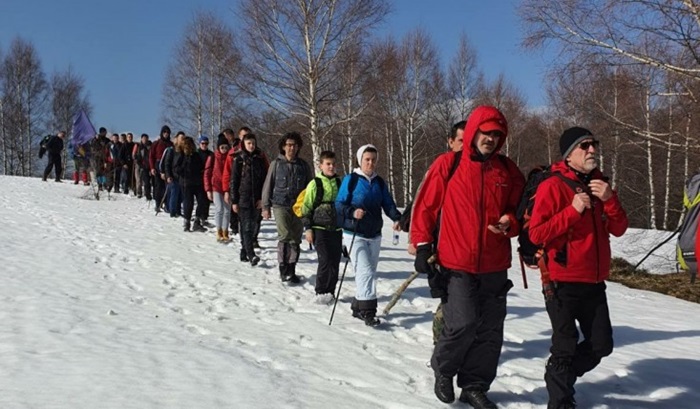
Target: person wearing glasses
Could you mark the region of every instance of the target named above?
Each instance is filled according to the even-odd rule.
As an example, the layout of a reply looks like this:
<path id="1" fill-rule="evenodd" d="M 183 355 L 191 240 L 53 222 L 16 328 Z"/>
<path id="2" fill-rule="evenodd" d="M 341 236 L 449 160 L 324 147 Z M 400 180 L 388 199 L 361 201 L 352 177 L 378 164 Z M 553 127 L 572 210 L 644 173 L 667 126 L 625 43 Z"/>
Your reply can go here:
<path id="1" fill-rule="evenodd" d="M 263 185 L 262 198 L 262 215 L 265 220 L 270 219 L 272 209 L 278 232 L 278 258 L 280 277 L 283 282 L 299 283 L 300 279 L 296 274 L 295 268 L 300 254 L 300 246 L 303 229 L 303 222 L 292 212 L 292 207 L 300 193 L 314 177 L 312 168 L 309 164 L 298 156 L 303 144 L 301 135 L 295 132 L 291 132 L 284 135 L 279 142 L 279 155 L 271 164 Z"/>
<path id="2" fill-rule="evenodd" d="M 431 364 L 435 377 L 434 393 L 441 402 L 450 403 L 455 400 L 454 377 L 462 390 L 459 400 L 477 408 L 497 408 L 486 394 L 495 378 L 502 346 L 507 294 L 512 285 L 506 274 L 512 259 L 511 238 L 518 235 L 520 227 L 515 215 L 525 184 L 524 176 L 513 161 L 499 153 L 508 135 L 507 121 L 499 110 L 491 106 L 478 106 L 470 114 L 464 127 L 462 156 L 453 174 L 449 177 L 457 152 L 450 152 L 440 155 L 429 168 L 414 202 L 410 232 L 411 241 L 416 245 L 415 269 L 433 280 L 439 273 L 446 282 L 447 296 L 443 303 L 444 326 L 434 348 Z M 439 222 L 440 227 L 436 238 L 434 233 Z"/>
<path id="3" fill-rule="evenodd" d="M 546 308 L 552 325 L 551 354 L 546 365 L 545 380 L 549 396 L 548 409 L 576 408 L 574 385 L 577 379 L 597 366 L 603 357 L 610 355 L 613 349 L 612 331 L 605 289 L 611 261 L 610 234 L 619 237 L 626 231 L 628 224 L 627 216 L 617 196 L 598 167 L 599 142 L 589 130 L 579 127 L 572 127 L 563 132 L 559 141 L 562 160 L 552 165 L 551 171 L 559 174 L 542 181 L 536 192 L 537 197 L 547 199 L 535 201 L 530 221 L 530 238 L 533 243 L 544 245 L 546 263 L 554 289 L 553 295 L 546 300 Z M 579 342 L 579 329 L 584 337 Z"/>

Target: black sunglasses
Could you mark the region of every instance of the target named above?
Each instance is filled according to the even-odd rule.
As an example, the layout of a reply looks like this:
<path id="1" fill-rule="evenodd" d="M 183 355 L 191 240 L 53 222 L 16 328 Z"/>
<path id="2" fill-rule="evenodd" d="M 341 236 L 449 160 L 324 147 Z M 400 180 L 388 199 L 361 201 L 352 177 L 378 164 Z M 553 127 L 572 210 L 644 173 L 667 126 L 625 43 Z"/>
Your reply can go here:
<path id="1" fill-rule="evenodd" d="M 587 151 L 592 145 L 596 150 L 598 147 L 600 142 L 597 140 L 591 140 L 593 141 L 588 141 L 582 142 L 578 145 L 580 149 L 585 150 Z"/>

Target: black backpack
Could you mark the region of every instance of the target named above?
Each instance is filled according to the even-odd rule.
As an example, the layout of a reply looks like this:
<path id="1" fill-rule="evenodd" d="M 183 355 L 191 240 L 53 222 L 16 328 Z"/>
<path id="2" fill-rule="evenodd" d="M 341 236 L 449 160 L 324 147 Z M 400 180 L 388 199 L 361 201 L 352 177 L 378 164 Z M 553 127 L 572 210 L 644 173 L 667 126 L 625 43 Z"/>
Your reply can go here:
<path id="1" fill-rule="evenodd" d="M 39 146 L 40 146 L 38 154 L 38 157 L 41 159 L 47 151 L 48 145 L 53 136 L 54 135 L 47 135 L 41 139 Z"/>
<path id="2" fill-rule="evenodd" d="M 313 210 L 311 217 L 312 224 L 330 228 L 336 227 L 337 221 L 337 215 L 335 205 L 335 201 L 322 201 L 324 195 L 323 182 L 320 177 L 315 177 L 314 179 L 316 186 L 316 196 L 314 197 Z M 341 179 L 337 176 L 333 178 L 336 182 L 338 190 L 341 184 Z"/>
<path id="3" fill-rule="evenodd" d="M 575 191 L 582 186 L 580 183 L 567 178 L 560 173 L 551 171 L 551 166 L 535 166 L 528 174 L 524 190 L 516 212 L 516 219 L 520 222 L 521 228 L 518 238 L 519 245 L 518 250 L 522 262 L 530 266 L 537 266 L 540 259 L 544 253 L 542 246 L 536 245 L 530 240 L 529 233 L 529 226 L 531 215 L 535 202 L 537 189 L 542 182 L 552 176 L 557 176 Z"/>

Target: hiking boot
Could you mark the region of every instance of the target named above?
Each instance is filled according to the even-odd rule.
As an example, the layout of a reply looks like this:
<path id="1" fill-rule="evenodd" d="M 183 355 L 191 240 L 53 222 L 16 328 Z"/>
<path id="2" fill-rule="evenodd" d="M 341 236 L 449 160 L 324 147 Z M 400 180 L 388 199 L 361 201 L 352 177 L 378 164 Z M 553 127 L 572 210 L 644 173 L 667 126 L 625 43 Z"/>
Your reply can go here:
<path id="1" fill-rule="evenodd" d="M 362 320 L 367 326 L 378 326 L 381 322 L 376 316 L 376 312 L 371 310 L 360 310 L 352 309 L 352 317 Z"/>
<path id="2" fill-rule="evenodd" d="M 377 318 L 376 319 L 375 313 L 371 311 L 368 311 L 364 314 L 363 319 L 365 325 L 374 327 L 378 325 L 382 322 Z"/>
<path id="3" fill-rule="evenodd" d="M 219 228 L 216 233 L 217 242 L 222 242 L 223 240 L 223 229 Z"/>
<path id="4" fill-rule="evenodd" d="M 434 372 L 435 378 L 434 392 L 437 398 L 441 401 L 445 403 L 450 403 L 454 402 L 455 398 L 453 382 L 453 378 L 451 377 L 444 376 L 438 372 Z"/>
<path id="5" fill-rule="evenodd" d="M 225 229 L 222 229 L 222 239 L 224 242 L 228 242 L 230 241 L 229 232 L 227 228 L 223 228 Z"/>
<path id="6" fill-rule="evenodd" d="M 192 231 L 202 232 L 206 232 L 207 230 L 201 223 L 200 219 L 196 218 L 192 227 Z"/>
<path id="7" fill-rule="evenodd" d="M 249 260 L 247 256 L 247 254 L 245 250 L 243 249 L 241 249 L 240 254 L 240 261 L 243 262 L 248 262 Z"/>
<path id="8" fill-rule="evenodd" d="M 480 390 L 469 390 L 463 389 L 459 397 L 459 401 L 470 404 L 473 408 L 478 409 L 497 409 L 496 404 L 489 399 L 484 391 Z"/>
<path id="9" fill-rule="evenodd" d="M 184 231 L 186 232 L 190 232 L 190 229 L 191 225 L 189 220 L 188 220 L 184 222 Z"/>
<path id="10" fill-rule="evenodd" d="M 559 404 L 560 405 L 548 404 L 547 408 L 550 409 L 576 409 L 577 406 L 575 400 L 573 398 L 564 401 Z"/>
<path id="11" fill-rule="evenodd" d="M 252 266 L 256 266 L 260 261 L 260 258 L 257 256 L 253 256 L 250 261 Z"/>
<path id="12" fill-rule="evenodd" d="M 300 277 L 295 274 L 292 274 L 287 276 L 287 280 L 284 281 L 288 281 L 293 284 L 297 284 L 301 281 Z"/>

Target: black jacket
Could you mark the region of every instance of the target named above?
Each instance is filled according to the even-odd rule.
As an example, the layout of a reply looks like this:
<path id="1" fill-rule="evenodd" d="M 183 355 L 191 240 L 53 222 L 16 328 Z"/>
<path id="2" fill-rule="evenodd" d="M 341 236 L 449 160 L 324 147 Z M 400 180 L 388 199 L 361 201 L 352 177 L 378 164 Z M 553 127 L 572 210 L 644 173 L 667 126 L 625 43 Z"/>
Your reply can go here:
<path id="1" fill-rule="evenodd" d="M 245 150 L 239 151 L 235 156 L 232 165 L 232 169 L 230 183 L 230 192 L 232 204 L 237 204 L 244 208 L 253 208 L 256 201 L 261 200 L 262 196 L 262 190 L 267 172 L 266 162 L 262 155 L 261 150 L 257 148 L 251 153 Z"/>
<path id="2" fill-rule="evenodd" d="M 46 145 L 46 149 L 49 155 L 56 155 L 60 154 L 64 147 L 64 144 L 63 139 L 57 136 L 52 136 Z"/>
<path id="3" fill-rule="evenodd" d="M 172 169 L 176 179 L 182 188 L 200 185 L 203 185 L 203 177 L 204 165 L 199 154 L 195 153 L 188 155 L 178 151 L 174 156 Z"/>
<path id="4" fill-rule="evenodd" d="M 120 162 L 122 165 L 127 164 L 132 164 L 133 160 L 132 152 L 133 153 L 134 142 L 126 142 L 121 144 L 119 155 Z"/>

